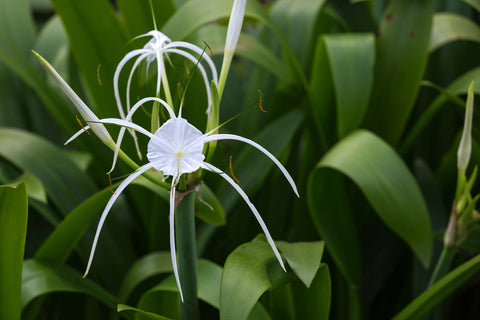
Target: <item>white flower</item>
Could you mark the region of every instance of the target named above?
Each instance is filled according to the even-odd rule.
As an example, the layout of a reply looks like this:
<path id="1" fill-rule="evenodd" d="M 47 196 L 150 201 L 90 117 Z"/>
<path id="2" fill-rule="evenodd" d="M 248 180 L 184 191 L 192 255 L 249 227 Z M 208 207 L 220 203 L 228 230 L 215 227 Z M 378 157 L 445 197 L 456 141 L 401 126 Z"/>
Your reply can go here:
<path id="1" fill-rule="evenodd" d="M 210 69 L 211 79 L 218 85 L 218 77 L 215 65 L 209 56 L 204 50 L 190 43 L 182 41 L 172 41 L 165 35 L 159 31 L 153 30 L 138 37 L 145 37 L 150 36 L 153 38 L 141 49 L 137 49 L 127 53 L 117 66 L 114 76 L 114 92 L 117 105 L 121 118 L 125 118 L 125 113 L 123 108 L 118 86 L 119 77 L 123 68 L 131 59 L 136 58 L 129 75 L 127 83 L 126 96 L 126 102 L 127 112 L 130 112 L 130 89 L 132 77 L 135 71 L 143 60 L 147 60 L 147 71 L 151 62 L 156 60 L 157 64 L 157 81 L 155 94 L 158 96 L 160 92 L 162 81 L 162 77 L 165 82 L 163 86 L 167 86 L 164 63 L 164 56 L 169 60 L 168 54 L 172 53 L 180 55 L 196 64 L 202 76 L 204 82 L 208 100 L 208 110 L 210 109 L 211 103 L 211 95 L 210 82 L 206 70 L 201 61 L 206 61 Z M 167 96 L 167 102 L 172 103 L 169 99 Z M 170 94 L 168 89 L 166 95 Z"/>
<path id="2" fill-rule="evenodd" d="M 103 124 L 113 124 L 122 126 L 122 131 L 117 142 L 117 146 L 121 143 L 121 139 L 126 128 L 132 129 L 145 135 L 150 138 L 147 155 L 148 163 L 139 168 L 121 183 L 107 204 L 102 214 L 97 228 L 85 274 L 89 271 L 91 265 L 101 229 L 112 206 L 123 190 L 136 178 L 148 170 L 153 168 L 160 171 L 167 176 L 172 176 L 170 195 L 170 235 L 171 257 L 174 274 L 181 297 L 183 302 L 183 296 L 181 288 L 177 265 L 175 243 L 175 188 L 182 174 L 193 172 L 201 168 L 217 173 L 229 183 L 235 189 L 248 205 L 261 227 L 281 266 L 285 270 L 284 264 L 271 236 L 261 216 L 246 194 L 235 181 L 221 170 L 213 165 L 204 161 L 205 157 L 202 153 L 206 142 L 221 140 L 235 140 L 247 143 L 261 151 L 277 165 L 287 179 L 297 196 L 298 192 L 295 183 L 283 165 L 269 152 L 261 146 L 253 141 L 237 135 L 229 134 L 215 134 L 215 130 L 203 134 L 196 128 L 181 117 L 181 109 L 178 118 L 167 103 L 157 98 L 146 98 L 135 104 L 124 119 L 109 118 L 97 121 Z M 160 102 L 167 110 L 171 118 L 167 121 L 153 134 L 145 129 L 130 121 L 134 113 L 138 110 L 142 103 L 154 99 Z"/>

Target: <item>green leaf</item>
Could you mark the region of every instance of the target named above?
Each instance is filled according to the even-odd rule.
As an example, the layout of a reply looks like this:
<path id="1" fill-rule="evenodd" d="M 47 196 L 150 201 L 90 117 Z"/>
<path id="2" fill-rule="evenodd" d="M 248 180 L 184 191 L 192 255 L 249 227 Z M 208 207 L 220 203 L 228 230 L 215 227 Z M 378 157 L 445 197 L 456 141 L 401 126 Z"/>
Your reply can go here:
<path id="1" fill-rule="evenodd" d="M 111 195 L 110 188 L 106 188 L 92 196 L 83 202 L 70 212 L 42 244 L 36 253 L 35 258 L 40 261 L 55 263 L 63 263 L 73 251 L 93 220 L 100 214 Z"/>
<path id="2" fill-rule="evenodd" d="M 150 4 L 150 0 L 139 0 L 135 1 L 125 0 L 120 0 L 116 2 L 124 18 L 125 24 L 128 30 L 129 37 L 134 37 L 148 32 L 155 29 L 154 26 Z M 157 29 L 161 28 L 169 18 L 175 12 L 175 6 L 172 0 L 162 0 L 160 1 L 152 1 L 153 8 Z"/>
<path id="3" fill-rule="evenodd" d="M 48 141 L 40 137 L 22 130 L 6 128 L 0 128 L 0 156 L 6 159 L 23 170 L 34 174 L 42 183 L 49 196 L 53 201 L 64 213 L 68 212 L 94 192 L 96 188 L 92 181 L 61 151 L 55 146 Z"/>
<path id="4" fill-rule="evenodd" d="M 316 22 L 320 12 L 325 2 L 324 0 L 281 0 L 273 3 L 272 7 L 270 11 L 270 15 L 287 41 L 288 44 L 292 51 L 293 56 L 297 59 L 302 68 L 308 68 L 311 48 L 313 43 Z"/>
<path id="5" fill-rule="evenodd" d="M 101 119 L 108 115 L 117 114 L 116 106 L 113 94 L 113 74 L 116 66 L 113 59 L 119 58 L 119 53 L 128 40 L 111 5 L 105 0 L 51 0 L 55 10 L 61 18 L 67 32 L 70 41 L 72 52 L 88 89 L 95 103 L 97 114 Z M 99 77 L 102 83 L 99 84 Z"/>
<path id="6" fill-rule="evenodd" d="M 345 186 L 344 181 L 339 173 L 332 170 L 321 170 L 315 169 L 310 175 L 307 187 L 307 198 L 309 206 L 309 210 L 314 224 L 318 232 L 327 245 L 327 249 L 333 258 L 340 270 L 351 285 L 358 286 L 361 282 L 361 270 L 362 268 L 360 247 L 357 235 L 353 213 L 349 205 L 350 201 Z"/>
<path id="7" fill-rule="evenodd" d="M 404 131 L 418 92 L 420 80 L 422 79 L 428 55 L 428 47 L 433 15 L 433 0 L 421 0 L 410 2 L 399 0 L 393 0 L 387 8 L 381 21 L 378 33 L 374 82 L 369 108 L 364 120 L 365 126 L 378 134 L 388 142 L 395 145 Z"/>
<path id="8" fill-rule="evenodd" d="M 289 243 L 281 241 L 274 242 L 282 254 L 286 259 L 289 265 L 295 273 L 308 288 L 311 284 L 320 266 L 325 244 L 323 241 L 313 242 L 301 242 Z"/>
<path id="9" fill-rule="evenodd" d="M 140 283 L 149 278 L 162 273 L 168 273 L 172 272 L 171 256 L 169 252 L 155 252 L 147 255 L 136 261 L 125 276 L 118 294 L 120 301 L 127 301 L 128 297 Z"/>
<path id="10" fill-rule="evenodd" d="M 222 278 L 220 293 L 220 319 L 227 319 L 231 320 L 242 319 L 247 319 L 250 312 L 262 294 L 286 276 L 275 257 L 273 252 L 263 236 L 259 236 L 251 242 L 242 245 L 236 249 L 227 257 Z"/>
<path id="11" fill-rule="evenodd" d="M 480 255 L 478 255 L 453 270 L 434 284 L 434 285 L 425 291 L 398 314 L 394 318 L 395 320 L 408 319 L 419 319 L 428 311 L 454 292 L 464 283 L 480 271 Z"/>
<path id="12" fill-rule="evenodd" d="M 327 51 L 330 64 L 332 78 L 334 85 L 337 108 L 337 127 L 339 139 L 343 137 L 358 127 L 362 120 L 367 108 L 373 81 L 373 70 L 375 57 L 374 38 L 372 34 L 343 34 L 339 35 L 328 35 L 324 36 L 325 46 Z"/>
<path id="13" fill-rule="evenodd" d="M 0 0 L 0 30 L 2 30 L 7 34 L 8 34 L 25 56 L 29 52 L 32 46 L 35 34 L 35 26 L 31 14 L 28 0 L 20 0 L 16 1 L 8 0 Z"/>
<path id="14" fill-rule="evenodd" d="M 345 138 L 326 154 L 318 164 L 310 176 L 309 185 L 309 201 L 312 214 L 316 215 L 315 209 L 322 205 L 316 199 L 319 195 L 313 192 L 316 186 L 323 184 L 327 187 L 329 183 L 322 174 L 325 168 L 330 168 L 338 171 L 350 178 L 360 189 L 364 194 L 381 219 L 386 223 L 388 227 L 404 240 L 413 250 L 424 266 L 428 266 L 432 252 L 432 231 L 427 208 L 419 188 L 411 173 L 401 159 L 392 148 L 379 138 L 368 131 L 361 130 L 353 133 Z M 330 244 L 326 239 L 328 249 Z"/>
<path id="15" fill-rule="evenodd" d="M 478 11 L 480 12 L 480 1 L 478 0 L 463 0 L 463 2 L 467 3 L 477 10 Z"/>
<path id="16" fill-rule="evenodd" d="M 253 61 L 270 72 L 278 77 L 280 81 L 285 81 L 289 79 L 288 69 L 285 63 L 279 58 L 265 45 L 248 34 L 241 33 L 239 39 L 235 52 L 235 54 L 244 57 Z M 227 28 L 223 26 L 213 25 L 208 25 L 200 28 L 194 35 L 196 39 L 208 39 L 208 43 L 214 54 L 218 54 L 223 53 L 223 48 L 225 43 Z"/>
<path id="17" fill-rule="evenodd" d="M 440 13 L 434 15 L 432 31 L 429 50 L 431 52 L 448 43 L 453 41 L 464 40 L 477 42 L 480 42 L 480 27 L 472 21 L 460 15 L 448 13 Z"/>
<path id="18" fill-rule="evenodd" d="M 121 304 L 120 303 L 117 307 L 117 312 L 128 311 L 133 311 L 139 313 L 145 318 L 149 319 L 168 320 L 172 320 L 169 318 L 164 317 L 160 315 L 159 315 L 136 308 L 127 305 Z"/>
<path id="19" fill-rule="evenodd" d="M 34 299 L 42 295 L 54 292 L 74 292 L 86 294 L 92 296 L 112 309 L 116 309 L 117 299 L 94 282 L 88 279 L 83 279 L 79 272 L 65 265 L 52 264 L 44 263 L 31 259 L 26 261 L 23 266 L 22 283 L 22 298 L 21 302 L 23 308 Z"/>
<path id="20" fill-rule="evenodd" d="M 23 182 L 13 186 L 0 186 L 0 286 L 0 318 L 4 319 L 21 320 L 21 290 L 22 268 L 27 227 L 28 204 L 26 184 Z"/>

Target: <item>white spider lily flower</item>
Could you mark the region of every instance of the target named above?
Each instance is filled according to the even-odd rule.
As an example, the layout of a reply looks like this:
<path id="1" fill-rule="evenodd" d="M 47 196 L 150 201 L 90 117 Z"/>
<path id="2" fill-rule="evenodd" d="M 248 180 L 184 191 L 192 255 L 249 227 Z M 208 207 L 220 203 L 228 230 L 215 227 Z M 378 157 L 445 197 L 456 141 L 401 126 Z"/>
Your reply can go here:
<path id="1" fill-rule="evenodd" d="M 117 66 L 114 76 L 114 92 L 120 116 L 124 120 L 125 114 L 123 107 L 118 85 L 120 74 L 125 65 L 132 59 L 136 57 L 128 78 L 126 93 L 126 111 L 130 112 L 130 90 L 132 78 L 135 71 L 143 60 L 147 61 L 147 71 L 151 62 L 156 60 L 157 64 L 157 81 L 155 94 L 159 96 L 163 78 L 167 100 L 171 104 L 170 97 L 164 64 L 164 57 L 169 58 L 168 54 L 172 53 L 181 55 L 195 64 L 200 72 L 204 82 L 208 101 L 208 112 L 210 109 L 212 100 L 211 96 L 210 81 L 202 61 L 205 61 L 210 70 L 211 78 L 218 85 L 218 77 L 216 68 L 212 60 L 204 50 L 197 46 L 187 42 L 181 41 L 173 41 L 158 30 L 153 30 L 137 37 L 152 37 L 150 41 L 141 49 L 137 49 L 127 53 Z"/>
<path id="2" fill-rule="evenodd" d="M 106 129 L 103 124 L 98 123 L 99 118 L 92 111 L 80 98 L 74 91 L 66 82 L 49 63 L 41 56 L 37 52 L 33 51 L 35 55 L 40 62 L 45 68 L 53 77 L 55 81 L 71 101 L 84 120 L 91 125 L 86 126 L 80 130 L 69 140 L 65 144 L 69 143 L 73 139 L 86 130 L 91 129 L 100 140 L 109 147 L 112 148 L 114 147 L 114 143 L 110 135 Z"/>
<path id="3" fill-rule="evenodd" d="M 172 263 L 174 274 L 181 297 L 183 302 L 183 296 L 178 271 L 176 255 L 175 234 L 175 188 L 182 174 L 194 172 L 201 168 L 217 173 L 229 183 L 239 194 L 248 205 L 257 220 L 282 268 L 286 270 L 283 261 L 265 224 L 258 211 L 241 187 L 230 177 L 221 170 L 213 165 L 204 161 L 205 157 L 202 152 L 206 143 L 219 140 L 234 140 L 244 142 L 256 148 L 272 160 L 283 173 L 296 195 L 299 196 L 296 186 L 291 176 L 281 163 L 269 152 L 263 147 L 251 140 L 237 135 L 229 134 L 215 134 L 216 129 L 204 134 L 181 117 L 181 109 L 177 118 L 173 110 L 166 102 L 161 103 L 167 110 L 171 117 L 153 134 L 145 129 L 130 121 L 132 114 L 140 108 L 138 103 L 133 107 L 125 119 L 110 118 L 97 121 L 103 124 L 115 124 L 141 133 L 150 138 L 147 149 L 147 158 L 149 162 L 138 169 L 122 182 L 108 202 L 101 216 L 94 239 L 85 275 L 90 269 L 101 229 L 112 206 L 121 193 L 133 180 L 146 171 L 152 168 L 161 171 L 166 176 L 172 176 L 170 195 L 170 242 Z"/>
<path id="4" fill-rule="evenodd" d="M 474 100 L 473 87 L 474 83 L 472 82 L 469 87 L 468 92 L 466 105 L 464 126 L 460 143 L 458 148 L 457 155 L 457 166 L 459 170 L 466 171 L 470 158 L 472 145 L 471 138 L 472 124 L 473 116 L 473 108 Z"/>
<path id="5" fill-rule="evenodd" d="M 221 98 L 228 73 L 231 63 L 238 41 L 243 23 L 245 12 L 246 0 L 235 0 L 233 4 L 228 26 L 222 66 L 218 88 L 219 88 L 219 95 Z"/>

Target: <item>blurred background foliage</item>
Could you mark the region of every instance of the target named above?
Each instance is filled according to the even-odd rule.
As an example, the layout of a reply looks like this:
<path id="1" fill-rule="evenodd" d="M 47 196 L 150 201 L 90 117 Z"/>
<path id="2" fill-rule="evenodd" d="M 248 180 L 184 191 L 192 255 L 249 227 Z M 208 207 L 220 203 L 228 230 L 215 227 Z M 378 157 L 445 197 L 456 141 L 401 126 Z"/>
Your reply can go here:
<path id="1" fill-rule="evenodd" d="M 219 143 L 214 161 L 217 167 L 228 170 L 230 155 L 233 160 L 232 170 L 263 216 L 274 239 L 283 240 L 277 244 L 293 270 L 282 274 L 248 209 L 230 187 L 216 175 L 205 175 L 204 184 L 212 203 L 219 203 L 212 218 L 199 202 L 195 207 L 204 214 L 197 222 L 198 277 L 201 319 L 363 319 L 407 318 L 450 319 L 478 319 L 479 279 L 480 228 L 474 228 L 466 241 L 455 251 L 450 274 L 426 292 L 427 286 L 441 250 L 456 185 L 456 153 L 462 129 L 467 88 L 475 80 L 474 93 L 480 93 L 480 1 L 404 0 L 289 0 L 267 1 L 248 0 L 243 30 L 221 104 L 220 123 L 243 113 L 221 129 L 253 139 L 275 154 L 291 173 L 301 194 L 297 200 L 278 170 L 259 153 L 235 143 Z M 138 312 L 137 307 L 172 319 L 179 318 L 179 299 L 171 273 L 168 240 L 168 194 L 140 178 L 117 202 L 103 231 L 91 275 L 81 280 L 98 216 L 111 194 L 107 175 L 112 155 L 93 135 L 85 135 L 66 147 L 62 144 L 79 128 L 75 110 L 44 71 L 30 50 L 35 50 L 48 60 L 100 118 L 117 116 L 112 79 L 116 65 L 126 53 L 147 41 L 133 38 L 154 29 L 148 0 L 0 0 L 0 182 L 6 186 L 0 188 L 0 319 L 21 319 L 98 319 L 163 317 Z M 227 23 L 233 1 L 215 0 L 153 0 L 157 28 L 174 40 L 186 40 L 204 48 L 204 39 L 213 51 L 213 59 L 220 68 Z M 185 117 L 199 128 L 205 127 L 205 97 L 199 76 L 194 75 L 187 95 Z M 178 103 L 193 66 L 174 56 L 170 67 L 178 76 L 169 78 Z M 139 72 L 133 97 L 142 97 L 155 92 L 147 74 Z M 474 111 L 472 169 L 480 160 L 478 117 Z M 122 165 L 112 174 L 114 184 L 132 170 Z M 127 154 L 136 155 L 132 141 L 124 143 Z M 289 261 L 303 260 L 302 271 Z M 138 121 L 148 123 L 148 111 Z"/>

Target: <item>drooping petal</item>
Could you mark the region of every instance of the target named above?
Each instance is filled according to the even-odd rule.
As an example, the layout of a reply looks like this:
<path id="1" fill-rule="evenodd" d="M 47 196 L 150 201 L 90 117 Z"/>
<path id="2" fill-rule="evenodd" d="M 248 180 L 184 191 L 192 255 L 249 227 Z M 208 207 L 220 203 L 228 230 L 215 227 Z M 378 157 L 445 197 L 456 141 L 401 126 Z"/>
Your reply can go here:
<path id="1" fill-rule="evenodd" d="M 115 192 L 110 199 L 105 207 L 98 224 L 91 250 L 88 263 L 86 269 L 84 276 L 85 277 L 88 273 L 92 263 L 99 237 L 101 230 L 109 212 L 114 203 L 120 195 L 123 190 L 135 179 L 146 171 L 152 168 L 152 164 L 148 163 L 139 168 L 133 173 L 125 179 L 115 191 Z"/>
<path id="2" fill-rule="evenodd" d="M 257 143 L 249 139 L 245 138 L 241 136 L 230 134 L 216 134 L 204 138 L 204 144 L 210 141 L 223 140 L 235 140 L 244 142 L 256 148 L 263 153 L 273 161 L 282 172 L 290 184 L 295 194 L 299 197 L 298 191 L 295 183 L 290 175 L 283 165 L 267 150 Z"/>
<path id="3" fill-rule="evenodd" d="M 83 133 L 85 133 L 90 127 L 87 125 L 85 126 L 81 129 L 78 131 L 67 140 L 64 144 L 65 145 L 69 144 L 69 143 L 75 139 L 80 135 Z"/>
<path id="4" fill-rule="evenodd" d="M 170 216 L 169 214 L 170 220 L 170 243 L 171 259 L 174 275 L 179 291 L 182 302 L 183 302 L 183 294 L 179 277 L 177 262 L 176 255 L 175 229 L 175 184 L 178 178 L 179 177 L 173 177 L 172 181 L 170 193 Z"/>
<path id="5" fill-rule="evenodd" d="M 268 242 L 270 245 L 276 257 L 284 271 L 286 271 L 283 261 L 279 252 L 275 245 L 275 244 L 269 232 L 267 227 L 255 206 L 252 204 L 247 195 L 239 185 L 231 178 L 221 170 L 210 164 L 203 161 L 202 166 L 204 168 L 212 171 L 219 174 L 221 176 L 237 191 L 247 204 L 253 213 L 266 237 Z"/>
<path id="6" fill-rule="evenodd" d="M 113 124 L 129 128 L 139 132 L 147 136 L 151 139 L 155 139 L 154 135 L 142 127 L 134 123 L 124 120 L 116 118 L 104 118 L 106 119 L 101 119 L 96 121 L 96 122 L 106 124 Z"/>
<path id="7" fill-rule="evenodd" d="M 122 60 L 118 64 L 114 74 L 114 80 L 113 78 L 114 86 L 114 94 L 116 101 L 118 110 L 121 118 L 125 118 L 125 112 L 124 112 L 122 104 L 118 86 L 118 83 L 121 71 L 128 61 L 134 57 L 142 54 L 147 53 L 150 51 L 143 49 L 138 49 L 130 52 L 126 54 Z"/>

